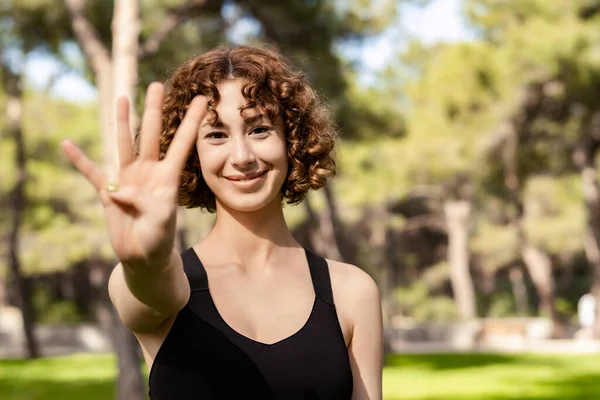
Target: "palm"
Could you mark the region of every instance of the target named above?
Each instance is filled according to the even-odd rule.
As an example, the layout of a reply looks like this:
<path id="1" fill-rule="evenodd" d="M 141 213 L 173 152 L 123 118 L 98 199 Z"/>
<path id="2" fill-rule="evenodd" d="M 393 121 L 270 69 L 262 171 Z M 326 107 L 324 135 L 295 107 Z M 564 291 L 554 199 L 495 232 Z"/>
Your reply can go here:
<path id="1" fill-rule="evenodd" d="M 116 201 L 109 201 L 105 208 L 107 224 L 110 239 L 118 259 L 135 259 L 139 256 L 159 256 L 153 251 L 162 249 L 166 252 L 172 248 L 173 244 L 175 221 L 176 196 L 178 185 L 171 175 L 165 171 L 160 162 L 144 161 L 137 161 L 120 171 L 118 179 L 119 185 L 125 188 L 136 188 L 145 197 L 147 202 L 154 204 L 154 212 L 140 212 L 126 204 Z"/>
<path id="2" fill-rule="evenodd" d="M 107 179 L 89 159 L 75 146 L 69 142 L 63 143 L 63 149 L 81 173 L 94 185 L 104 206 L 110 241 L 118 259 L 124 262 L 150 262 L 154 260 L 165 260 L 171 254 L 174 244 L 176 220 L 176 202 L 181 170 L 196 136 L 199 123 L 205 111 L 204 101 L 195 98 L 187 112 L 164 159 L 159 162 L 159 145 L 162 117 L 163 86 L 158 84 L 154 84 L 149 87 L 142 121 L 140 155 L 136 160 L 133 152 L 128 119 L 128 104 L 126 99 L 119 99 L 117 112 L 120 166 L 116 180 L 120 188 L 117 192 L 110 192 L 106 189 Z"/>

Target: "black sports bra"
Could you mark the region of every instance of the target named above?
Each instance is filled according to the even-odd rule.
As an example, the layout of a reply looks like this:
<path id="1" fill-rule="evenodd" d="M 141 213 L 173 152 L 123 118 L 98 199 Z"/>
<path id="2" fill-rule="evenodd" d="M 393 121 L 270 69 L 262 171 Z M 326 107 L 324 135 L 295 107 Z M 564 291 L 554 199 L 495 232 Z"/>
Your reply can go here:
<path id="1" fill-rule="evenodd" d="M 171 329 L 157 353 L 149 377 L 150 396 L 151 400 L 275 399 L 296 400 L 350 400 L 352 396 L 353 379 L 347 350 L 333 300 L 328 266 L 326 260 L 305 249 L 307 259 L 315 293 L 315 299 L 310 316 L 303 327 L 291 336 L 272 344 L 261 343 L 238 333 L 226 323 L 217 310 L 210 293 L 206 271 L 194 250 L 190 248 L 182 254 L 184 269 L 189 280 L 192 292 L 188 303 L 177 316 Z"/>

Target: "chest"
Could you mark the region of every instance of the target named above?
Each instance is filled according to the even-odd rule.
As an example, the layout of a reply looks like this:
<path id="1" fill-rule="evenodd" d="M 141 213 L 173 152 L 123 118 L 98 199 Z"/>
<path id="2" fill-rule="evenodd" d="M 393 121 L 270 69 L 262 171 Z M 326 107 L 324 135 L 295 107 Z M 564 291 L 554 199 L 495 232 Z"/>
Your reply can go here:
<path id="1" fill-rule="evenodd" d="M 276 271 L 258 276 L 237 271 L 235 267 L 222 267 L 218 270 L 207 269 L 209 283 L 209 295 L 210 299 L 224 323 L 237 333 L 258 342 L 270 344 L 280 341 L 300 330 L 306 323 L 310 317 L 315 301 L 315 295 L 310 278 L 303 274 L 296 273 L 293 269 L 283 272 Z"/>

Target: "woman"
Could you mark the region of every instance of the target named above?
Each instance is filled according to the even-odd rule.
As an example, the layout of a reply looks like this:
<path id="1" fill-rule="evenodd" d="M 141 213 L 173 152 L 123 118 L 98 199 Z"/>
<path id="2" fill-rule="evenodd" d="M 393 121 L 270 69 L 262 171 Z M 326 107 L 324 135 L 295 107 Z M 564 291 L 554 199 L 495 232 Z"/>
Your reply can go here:
<path id="1" fill-rule="evenodd" d="M 95 186 L 105 210 L 110 239 L 119 263 L 110 276 L 109 294 L 123 322 L 137 337 L 150 370 L 149 386 L 151 399 L 381 399 L 382 333 L 381 307 L 377 287 L 368 275 L 355 266 L 322 258 L 304 249 L 293 237 L 284 219 L 283 202 L 300 203 L 309 189 L 321 189 L 336 170 L 332 155 L 335 131 L 323 104 L 300 72 L 295 71 L 284 57 L 273 50 L 243 46 L 230 49 L 217 49 L 187 61 L 173 74 L 166 95 L 162 85 L 154 82 L 148 89 L 141 126 L 139 155 L 134 155 L 128 119 L 128 101 L 121 97 L 117 103 L 118 139 L 120 166 L 117 182 L 110 182 L 88 158 L 70 141 L 63 142 L 63 149 L 81 173 Z M 198 244 L 180 254 L 175 246 L 176 205 L 205 208 L 216 213 L 216 222 L 209 234 Z"/>

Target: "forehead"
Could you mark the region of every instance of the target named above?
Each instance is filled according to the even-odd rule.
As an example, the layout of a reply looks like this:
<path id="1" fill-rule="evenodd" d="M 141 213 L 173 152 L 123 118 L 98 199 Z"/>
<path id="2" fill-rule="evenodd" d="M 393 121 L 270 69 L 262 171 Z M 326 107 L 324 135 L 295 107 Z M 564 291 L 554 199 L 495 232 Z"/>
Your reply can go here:
<path id="1" fill-rule="evenodd" d="M 242 94 L 242 90 L 244 83 L 241 79 L 235 79 L 233 80 L 227 80 L 223 81 L 216 85 L 216 87 L 219 93 L 221 100 L 219 106 L 224 102 L 237 102 L 246 103 L 247 101 Z"/>
<path id="2" fill-rule="evenodd" d="M 249 101 L 243 96 L 242 91 L 245 82 L 241 79 L 235 79 L 233 80 L 227 80 L 220 83 L 216 86 L 220 96 L 220 101 L 215 110 L 220 114 L 237 115 L 241 115 L 246 117 L 261 113 L 262 111 L 259 107 L 251 108 L 245 108 Z"/>
<path id="3" fill-rule="evenodd" d="M 240 78 L 223 81 L 216 85 L 216 89 L 218 90 L 220 99 L 214 110 L 217 114 L 210 113 L 206 114 L 204 121 L 211 125 L 220 121 L 224 122 L 236 120 L 245 120 L 260 115 L 269 120 L 267 111 L 259 106 L 252 108 L 247 108 L 249 101 L 244 96 L 242 92 L 245 81 Z M 216 116 L 217 120 L 213 120 Z"/>

